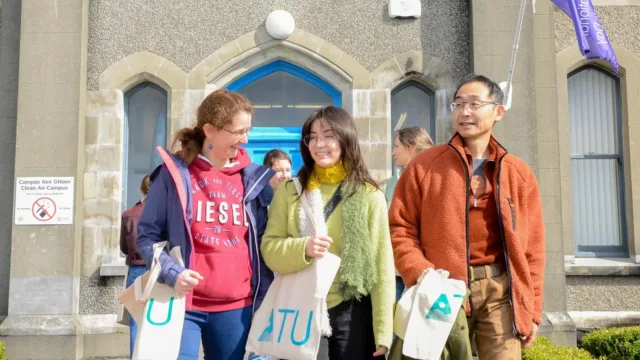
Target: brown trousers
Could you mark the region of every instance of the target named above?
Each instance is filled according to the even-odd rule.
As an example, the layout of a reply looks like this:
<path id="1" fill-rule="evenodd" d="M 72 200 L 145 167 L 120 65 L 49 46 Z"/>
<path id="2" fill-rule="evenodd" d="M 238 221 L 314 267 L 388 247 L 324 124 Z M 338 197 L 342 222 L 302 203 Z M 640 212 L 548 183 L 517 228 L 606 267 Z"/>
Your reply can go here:
<path id="1" fill-rule="evenodd" d="M 479 360 L 521 360 L 521 340 L 513 334 L 513 318 L 511 306 L 509 302 L 509 287 L 508 276 L 506 272 L 494 278 L 490 277 L 491 271 L 487 269 L 488 278 L 473 281 L 471 285 L 472 317 L 467 318 L 471 337 L 475 334 L 475 341 Z"/>

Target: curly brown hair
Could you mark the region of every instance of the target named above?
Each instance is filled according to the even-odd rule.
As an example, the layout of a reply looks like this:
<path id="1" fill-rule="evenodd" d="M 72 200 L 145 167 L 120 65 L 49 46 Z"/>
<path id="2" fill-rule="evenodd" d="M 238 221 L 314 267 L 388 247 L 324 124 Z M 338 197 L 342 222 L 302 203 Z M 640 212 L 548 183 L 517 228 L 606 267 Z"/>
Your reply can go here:
<path id="1" fill-rule="evenodd" d="M 197 113 L 197 125 L 193 128 L 184 128 L 178 131 L 174 136 L 171 149 L 175 149 L 176 145 L 180 143 L 180 148 L 175 154 L 179 156 L 189 165 L 199 153 L 201 153 L 205 137 L 203 129 L 205 124 L 209 124 L 219 130 L 230 124 L 237 113 L 241 111 L 249 113 L 253 113 L 253 107 L 249 100 L 241 94 L 225 90 L 216 90 L 205 98 L 198 108 Z"/>

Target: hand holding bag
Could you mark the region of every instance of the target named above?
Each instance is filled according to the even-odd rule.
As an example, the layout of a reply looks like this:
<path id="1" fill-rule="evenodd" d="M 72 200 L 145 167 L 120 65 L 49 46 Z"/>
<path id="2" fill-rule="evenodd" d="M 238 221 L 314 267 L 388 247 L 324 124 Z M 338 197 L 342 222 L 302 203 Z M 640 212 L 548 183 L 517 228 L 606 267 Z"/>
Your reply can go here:
<path id="1" fill-rule="evenodd" d="M 321 336 L 329 331 L 326 297 L 340 266 L 340 258 L 335 255 L 328 253 L 323 258 L 314 260 L 310 266 L 296 273 L 284 274 L 277 274 L 253 320 L 247 343 L 246 350 L 261 355 L 279 358 L 302 360 L 316 360 L 319 348 Z M 326 226 L 322 217 L 320 219 L 311 212 L 306 194 L 302 193 L 298 183 L 296 182 L 304 209 L 311 219 L 316 235 L 323 226 L 326 235 Z"/>
<path id="2" fill-rule="evenodd" d="M 185 312 L 185 298 L 178 295 L 170 285 L 156 283 L 161 271 L 159 258 L 164 248 L 169 246 L 167 241 L 154 244 L 154 254 L 150 270 L 138 278 L 134 282 L 119 298 L 123 303 L 138 325 L 138 330 L 132 359 L 139 360 L 176 359 L 179 354 L 181 338 Z M 184 266 L 179 247 L 175 247 L 170 251 L 170 255 L 176 263 Z"/>
<path id="3" fill-rule="evenodd" d="M 423 279 L 416 285 L 405 291 L 397 305 L 394 317 L 394 333 L 403 340 L 402 354 L 411 358 L 423 360 L 436 360 L 440 358 L 448 338 L 466 295 L 466 284 L 462 281 L 448 278 L 450 274 L 446 271 L 429 269 Z"/>

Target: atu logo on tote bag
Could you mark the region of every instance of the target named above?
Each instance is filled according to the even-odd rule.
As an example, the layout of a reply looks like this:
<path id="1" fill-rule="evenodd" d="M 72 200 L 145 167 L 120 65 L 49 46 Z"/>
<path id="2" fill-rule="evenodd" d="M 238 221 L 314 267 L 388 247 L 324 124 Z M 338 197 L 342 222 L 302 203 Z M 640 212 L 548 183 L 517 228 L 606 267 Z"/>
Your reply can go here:
<path id="1" fill-rule="evenodd" d="M 317 259 L 308 267 L 298 272 L 287 274 L 277 274 L 266 295 L 260 307 L 255 314 L 247 341 L 246 350 L 261 355 L 285 359 L 308 360 L 316 360 L 323 332 L 328 326 L 326 298 L 327 294 L 340 265 L 340 257 L 329 253 L 323 259 Z"/>
<path id="2" fill-rule="evenodd" d="M 300 310 L 288 309 L 278 309 L 277 312 L 282 315 L 282 321 L 279 325 L 279 330 L 277 339 L 277 343 L 281 343 L 284 330 L 290 325 L 287 321 L 287 316 L 291 314 L 295 314 L 291 325 L 290 338 L 291 343 L 296 346 L 301 346 L 305 344 L 309 341 L 314 311 L 310 309 L 305 326 L 303 321 L 301 324 L 305 330 L 303 331 L 304 335 L 302 340 L 296 340 L 295 334 L 300 314 Z M 263 332 L 258 339 L 258 342 L 273 342 L 274 322 L 274 315 L 276 310 L 272 309 L 267 327 Z"/>
<path id="3" fill-rule="evenodd" d="M 448 271 L 429 269 L 423 279 L 417 284 L 405 291 L 397 305 L 394 316 L 394 331 L 399 338 L 403 339 L 402 355 L 415 359 L 426 360 L 435 360 L 439 359 L 465 297 L 466 293 L 466 286 L 463 281 L 450 279 Z"/>
<path id="4" fill-rule="evenodd" d="M 168 246 L 167 241 L 154 244 L 154 254 L 150 270 L 138 278 L 134 282 L 119 298 L 134 318 L 139 328 L 136 339 L 132 359 L 139 360 L 176 359 L 179 353 L 185 310 L 185 298 L 178 296 L 172 287 L 157 282 L 161 269 L 159 258 L 164 248 Z M 184 266 L 179 247 L 174 247 L 170 252 L 170 256 L 177 263 Z"/>
<path id="5" fill-rule="evenodd" d="M 171 320 L 173 312 L 173 306 L 175 297 L 170 297 L 166 317 L 163 321 L 154 321 L 152 318 L 152 313 L 155 301 L 155 299 L 151 298 L 148 303 L 146 315 L 146 322 L 154 326 L 163 326 L 168 324 Z"/>
<path id="6" fill-rule="evenodd" d="M 316 360 L 319 348 L 321 336 L 330 332 L 326 299 L 328 293 L 340 266 L 341 258 L 328 252 L 323 258 L 315 259 L 311 265 L 298 272 L 286 274 L 277 274 L 253 320 L 246 347 L 247 351 L 262 355 L 285 359 L 308 360 Z M 306 192 L 302 193 L 299 182 L 294 179 L 301 201 L 304 210 L 311 220 L 313 231 L 316 235 L 326 235 L 326 224 L 321 210 L 314 214 L 309 202 Z"/>

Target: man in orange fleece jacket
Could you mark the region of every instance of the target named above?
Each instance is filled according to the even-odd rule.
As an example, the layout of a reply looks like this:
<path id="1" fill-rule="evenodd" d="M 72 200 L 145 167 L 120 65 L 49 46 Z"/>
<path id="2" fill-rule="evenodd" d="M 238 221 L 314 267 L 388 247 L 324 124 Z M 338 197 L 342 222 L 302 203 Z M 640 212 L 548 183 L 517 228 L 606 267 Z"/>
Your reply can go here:
<path id="1" fill-rule="evenodd" d="M 466 308 L 470 333 L 475 335 L 479 359 L 521 359 L 521 347 L 529 347 L 535 338 L 541 319 L 545 253 L 544 223 L 539 189 L 534 174 L 528 165 L 502 147 L 492 135 L 492 127 L 504 116 L 503 93 L 497 84 L 484 76 L 474 75 L 464 80 L 455 93 L 451 106 L 455 133 L 449 143 L 436 146 L 417 155 L 404 170 L 400 178 L 389 210 L 391 234 L 396 266 L 407 287 L 415 285 L 421 275 L 430 269 L 444 269 L 450 271 L 451 277 L 466 281 L 471 292 Z"/>

